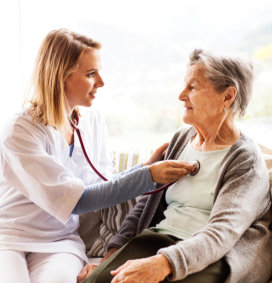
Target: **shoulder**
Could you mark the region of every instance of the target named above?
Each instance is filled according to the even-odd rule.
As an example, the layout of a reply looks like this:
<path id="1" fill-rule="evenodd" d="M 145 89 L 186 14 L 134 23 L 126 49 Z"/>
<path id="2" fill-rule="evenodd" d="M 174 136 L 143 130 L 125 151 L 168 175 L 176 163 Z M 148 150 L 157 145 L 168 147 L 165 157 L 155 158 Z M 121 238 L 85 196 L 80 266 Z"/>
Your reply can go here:
<path id="1" fill-rule="evenodd" d="M 90 108 L 84 109 L 80 109 L 81 116 L 80 119 L 80 126 L 85 127 L 99 125 L 104 125 L 104 118 L 102 115 L 96 108 L 92 107 Z"/>
<path id="2" fill-rule="evenodd" d="M 262 182 L 265 188 L 269 187 L 269 178 L 268 173 L 264 159 L 260 149 L 256 143 L 250 138 L 243 134 L 242 133 L 240 139 L 233 144 L 224 159 L 221 165 L 221 168 L 223 175 L 224 180 L 228 180 L 239 179 L 243 176 L 248 176 L 243 182 L 250 183 L 254 178 L 254 182 Z"/>
<path id="3" fill-rule="evenodd" d="M 26 111 L 22 111 L 22 112 L 16 114 L 10 122 L 9 127 L 9 131 L 6 131 L 10 134 L 23 133 L 27 133 L 31 135 L 37 133 L 38 133 L 44 130 L 46 126 L 41 123 L 38 121 L 34 121 L 33 117 Z"/>
<path id="4" fill-rule="evenodd" d="M 85 111 L 80 111 L 81 115 L 79 124 L 78 126 L 81 131 L 82 137 L 94 142 L 97 141 L 98 144 L 105 143 L 106 139 L 107 141 L 108 133 L 107 128 L 104 119 L 103 115 L 96 109 L 92 107 L 90 108 L 82 109 Z"/>
<path id="5" fill-rule="evenodd" d="M 171 146 L 173 146 L 178 143 L 179 144 L 184 143 L 182 142 L 187 142 L 192 136 L 196 134 L 196 132 L 194 128 L 190 126 L 182 126 L 177 130 L 171 140 L 170 145 Z"/>
<path id="6" fill-rule="evenodd" d="M 16 144 L 25 144 L 29 143 L 34 144 L 40 144 L 45 145 L 49 140 L 53 139 L 55 130 L 53 127 L 44 125 L 38 121 L 34 121 L 32 116 L 26 111 L 21 112 L 16 114 L 10 122 L 8 126 L 4 130 L 2 134 L 1 140 L 1 144 L 6 143 L 15 145 Z"/>
<path id="7" fill-rule="evenodd" d="M 184 147 L 190 139 L 190 138 L 196 134 L 196 132 L 194 128 L 190 126 L 184 126 L 180 128 L 179 128 L 174 135 L 171 140 L 169 144 L 168 150 L 166 156 L 168 158 L 176 158 L 176 155 L 183 150 Z"/>
<path id="8" fill-rule="evenodd" d="M 233 144 L 230 149 L 228 156 L 232 156 L 233 160 L 234 159 L 235 163 L 239 164 L 240 169 L 245 168 L 260 166 L 262 167 L 265 166 L 262 154 L 260 149 L 258 146 L 252 139 L 245 135 L 245 134 L 241 133 L 241 135 L 240 139 Z"/>
<path id="9" fill-rule="evenodd" d="M 175 133 L 172 139 L 174 140 L 177 139 L 175 140 L 182 138 L 187 138 L 185 137 L 190 136 L 196 133 L 195 129 L 191 126 L 187 125 L 180 127 Z"/>

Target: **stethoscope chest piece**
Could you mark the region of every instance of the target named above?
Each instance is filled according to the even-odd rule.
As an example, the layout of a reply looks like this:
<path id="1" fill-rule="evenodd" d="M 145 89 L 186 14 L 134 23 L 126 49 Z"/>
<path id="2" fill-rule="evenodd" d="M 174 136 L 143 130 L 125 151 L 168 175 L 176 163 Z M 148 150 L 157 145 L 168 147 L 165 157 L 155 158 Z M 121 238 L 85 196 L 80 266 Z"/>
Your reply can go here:
<path id="1" fill-rule="evenodd" d="M 194 176 L 199 172 L 200 168 L 200 163 L 197 159 L 196 161 L 193 161 L 192 164 L 194 168 L 192 172 L 189 174 L 192 176 Z"/>

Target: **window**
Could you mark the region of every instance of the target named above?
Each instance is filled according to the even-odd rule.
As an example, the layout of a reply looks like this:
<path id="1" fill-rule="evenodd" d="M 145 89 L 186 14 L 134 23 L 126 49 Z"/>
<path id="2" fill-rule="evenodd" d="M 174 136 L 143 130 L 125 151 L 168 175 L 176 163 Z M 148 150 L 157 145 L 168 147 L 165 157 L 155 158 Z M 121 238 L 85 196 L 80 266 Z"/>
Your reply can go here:
<path id="1" fill-rule="evenodd" d="M 246 57 L 254 63 L 256 75 L 253 98 L 245 118 L 238 122 L 245 131 L 266 145 L 272 147 L 272 140 L 267 133 L 272 133 L 272 101 L 271 97 L 272 83 L 272 2 L 267 0 L 227 1 L 205 0 L 172 0 L 167 2 L 160 0 L 140 0 L 130 1 L 122 0 L 108 1 L 104 0 L 98 1 L 80 0 L 76 2 L 68 0 L 48 1 L 31 0 L 27 1 L 18 0 L 14 2 L 6 0 L 0 3 L 5 23 L 0 24 L 7 27 L 4 51 L 0 53 L 4 63 L 1 75 L 3 82 L 1 87 L 2 99 L 6 103 L 1 105 L 1 113 L 2 125 L 12 112 L 18 109 L 22 102 L 23 93 L 31 74 L 36 53 L 43 38 L 52 29 L 65 27 L 92 37 L 102 43 L 102 74 L 106 85 L 98 91 L 95 107 L 99 108 L 104 115 L 108 125 L 110 141 L 113 148 L 153 148 L 170 139 L 177 128 L 182 125 L 181 116 L 182 107 L 177 95 L 182 90 L 188 55 L 195 48 L 203 48 L 221 53 Z"/>

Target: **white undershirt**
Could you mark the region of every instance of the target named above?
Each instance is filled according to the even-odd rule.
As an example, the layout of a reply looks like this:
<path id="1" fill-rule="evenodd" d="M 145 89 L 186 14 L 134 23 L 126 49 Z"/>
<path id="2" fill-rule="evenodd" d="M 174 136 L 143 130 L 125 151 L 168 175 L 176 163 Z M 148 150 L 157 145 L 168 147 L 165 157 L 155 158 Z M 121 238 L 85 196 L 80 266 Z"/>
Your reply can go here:
<path id="1" fill-rule="evenodd" d="M 169 234 L 177 237 L 181 239 L 186 239 L 192 236 L 197 231 L 204 227 L 208 222 L 211 210 L 218 176 L 218 172 L 220 165 L 230 148 L 230 147 L 214 151 L 200 152 L 192 148 L 191 144 L 189 141 L 178 158 L 178 160 L 183 160 L 189 162 L 196 160 L 200 161 L 200 171 L 194 176 L 187 175 L 168 188 L 165 196 L 166 202 L 168 205 L 167 209 L 164 211 L 165 219 L 158 224 L 155 229 L 158 233 Z"/>

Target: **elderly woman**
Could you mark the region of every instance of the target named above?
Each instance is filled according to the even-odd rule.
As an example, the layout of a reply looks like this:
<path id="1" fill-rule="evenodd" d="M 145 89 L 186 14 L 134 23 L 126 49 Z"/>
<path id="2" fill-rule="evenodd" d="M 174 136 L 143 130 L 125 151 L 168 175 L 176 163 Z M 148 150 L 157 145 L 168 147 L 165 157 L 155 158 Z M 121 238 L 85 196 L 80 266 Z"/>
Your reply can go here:
<path id="1" fill-rule="evenodd" d="M 111 239 L 108 248 L 107 260 L 103 261 L 84 282 L 111 282 L 148 283 L 173 281 L 178 282 L 267 282 L 271 274 L 271 232 L 269 228 L 271 221 L 269 186 L 267 171 L 259 150 L 252 140 L 243 134 L 237 127 L 234 120 L 236 114 L 243 115 L 250 99 L 253 76 L 251 66 L 239 59 L 218 57 L 201 50 L 195 50 L 191 55 L 185 80 L 185 87 L 178 98 L 184 103 L 185 112 L 182 120 L 193 127 L 180 129 L 173 138 L 169 146 L 166 157 L 188 161 L 198 160 L 201 164 L 199 172 L 194 176 L 187 175 L 168 188 L 166 192 L 161 192 L 143 198 L 137 204 L 133 212 L 127 216 L 118 234 Z M 84 268 L 78 277 L 79 281 L 91 273 L 92 265 Z"/>

